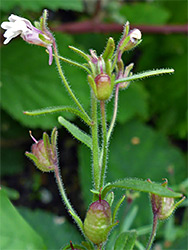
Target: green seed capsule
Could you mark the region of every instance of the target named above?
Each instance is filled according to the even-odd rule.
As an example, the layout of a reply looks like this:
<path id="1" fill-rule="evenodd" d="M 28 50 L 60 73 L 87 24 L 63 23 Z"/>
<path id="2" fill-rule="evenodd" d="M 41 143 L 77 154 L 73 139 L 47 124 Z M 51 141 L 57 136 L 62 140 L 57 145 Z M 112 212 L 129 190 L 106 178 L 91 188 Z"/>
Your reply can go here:
<path id="1" fill-rule="evenodd" d="M 86 216 L 84 223 L 84 231 L 86 235 L 93 243 L 98 245 L 99 244 L 106 241 L 109 232 L 111 228 L 112 217 L 111 216 L 111 210 L 110 206 L 107 201 L 103 200 L 99 200 L 91 204 L 87 213 Z"/>
<path id="2" fill-rule="evenodd" d="M 97 99 L 100 100 L 105 100 L 109 99 L 112 93 L 111 83 L 111 79 L 110 78 L 107 74 L 102 73 L 98 75 L 95 78 L 96 87 L 97 91 Z"/>

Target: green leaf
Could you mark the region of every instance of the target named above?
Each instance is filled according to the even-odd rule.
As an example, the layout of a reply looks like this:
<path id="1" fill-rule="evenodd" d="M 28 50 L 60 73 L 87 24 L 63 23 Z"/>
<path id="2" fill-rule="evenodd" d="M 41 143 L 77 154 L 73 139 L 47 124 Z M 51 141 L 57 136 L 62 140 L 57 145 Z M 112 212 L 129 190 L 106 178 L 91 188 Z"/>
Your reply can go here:
<path id="1" fill-rule="evenodd" d="M 91 137 L 82 131 L 76 126 L 68 121 L 62 117 L 60 116 L 58 119 L 59 123 L 63 126 L 77 139 L 83 143 L 91 149 L 92 149 L 92 141 Z"/>
<path id="2" fill-rule="evenodd" d="M 153 25 L 156 24 L 165 24 L 169 17 L 170 17 L 170 13 L 167 8 L 165 8 L 159 4 L 157 3 L 140 3 L 136 2 L 133 4 L 124 4 L 124 6 L 121 6 L 120 13 L 122 17 L 126 17 L 126 20 L 129 20 L 130 23 L 139 24 Z"/>
<path id="3" fill-rule="evenodd" d="M 86 124 L 91 125 L 91 121 L 87 119 L 87 117 L 81 112 L 77 109 L 75 108 L 63 106 L 58 106 L 60 107 L 53 107 L 36 110 L 30 111 L 24 111 L 24 113 L 25 115 L 34 116 L 48 114 L 59 112 L 63 112 L 63 111 L 72 113 L 76 115 L 86 122 Z"/>
<path id="4" fill-rule="evenodd" d="M 1 176 L 12 175 L 12 176 L 23 171 L 24 165 L 24 153 L 22 149 L 14 147 L 11 147 L 10 150 L 5 149 L 7 148 L 2 148 L 1 151 Z"/>
<path id="5" fill-rule="evenodd" d="M 114 250 L 132 250 L 135 244 L 136 239 L 137 235 L 136 231 L 134 230 L 130 231 L 129 231 L 121 233 L 116 240 L 114 247 Z"/>
<path id="6" fill-rule="evenodd" d="M 130 229 L 138 213 L 138 206 L 136 205 L 134 205 L 128 212 L 124 220 L 122 221 L 121 222 L 119 231 L 122 232 L 124 232 Z M 150 229 L 149 233 L 151 231 Z M 138 235 L 138 230 L 137 233 Z"/>
<path id="7" fill-rule="evenodd" d="M 20 198 L 20 194 L 17 190 L 10 188 L 6 186 L 2 186 L 1 184 L 1 189 L 6 193 L 7 197 L 11 199 L 12 200 L 16 200 Z"/>
<path id="8" fill-rule="evenodd" d="M 0 247 L 2 250 L 9 249 L 29 249 L 33 250 L 38 249 L 46 249 L 46 248 L 42 239 L 30 226 L 22 217 L 13 206 L 9 200 L 8 199 L 4 191 L 0 189 L 0 203 L 1 221 L 0 234 L 1 236 Z"/>
<path id="9" fill-rule="evenodd" d="M 70 239 L 73 243 L 78 243 L 82 241 L 83 239 L 82 235 L 79 232 L 79 231 L 74 224 L 69 223 L 65 216 L 58 216 L 52 213 L 40 210 L 40 209 L 33 210 L 26 208 L 19 208 L 19 211 L 21 214 L 30 224 L 37 232 L 39 234 L 42 236 L 48 249 L 58 250 L 65 246 L 65 245 L 70 243 Z"/>
<path id="10" fill-rule="evenodd" d="M 2 46 L 1 53 L 3 63 L 1 69 L 1 100 L 2 108 L 14 119 L 18 121 L 23 125 L 32 128 L 52 129 L 53 127 L 58 125 L 57 119 L 59 115 L 55 113 L 47 116 L 43 115 L 36 117 L 30 117 L 23 114 L 23 110 L 36 110 L 48 107 L 61 106 L 70 106 L 74 109 L 75 107 L 63 84 L 59 78 L 54 61 L 50 67 L 48 64 L 48 54 L 46 53 L 44 48 L 30 45 L 25 43 L 22 39 L 12 40 L 7 46 Z M 62 67 L 65 75 L 69 80 L 70 85 L 80 101 L 88 111 L 90 107 L 89 88 L 86 79 L 85 73 L 76 67 L 73 68 L 69 65 L 62 63 Z M 59 49 L 60 53 L 67 57 L 71 57 L 73 59 L 78 57 L 68 48 L 68 44 L 75 44 L 71 36 L 67 35 L 56 34 L 56 40 L 58 44 L 64 44 Z M 65 117 L 72 120 L 75 116 L 66 112 Z"/>
<path id="11" fill-rule="evenodd" d="M 141 117 L 145 121 L 148 117 L 149 112 L 148 111 L 149 107 L 148 106 L 148 98 L 149 94 L 141 83 L 137 82 L 135 82 L 129 86 L 128 89 L 122 90 L 120 91 L 119 96 L 118 108 L 117 121 L 118 122 L 122 124 L 130 120 L 135 117 Z M 111 120 L 113 113 L 112 114 L 114 102 L 113 100 L 108 104 L 107 109 L 107 115 L 108 121 L 112 121 Z"/>
<path id="12" fill-rule="evenodd" d="M 45 8 L 50 9 L 56 11 L 54 10 L 62 9 L 69 10 L 82 11 L 84 8 L 83 2 L 80 0 L 74 1 L 60 0 L 62 1 L 56 0 L 52 1 L 34 0 L 29 0 L 25 1 L 19 0 L 2 0 L 1 9 L 1 10 L 6 11 L 6 12 L 18 7 L 24 10 L 36 11 L 40 11 Z"/>
<path id="13" fill-rule="evenodd" d="M 166 197 L 179 198 L 183 196 L 181 195 L 183 194 L 174 192 L 169 189 L 165 187 L 161 186 L 161 184 L 155 183 L 151 183 L 144 180 L 135 179 L 129 178 L 130 179 L 119 180 L 115 182 L 105 186 L 102 193 L 102 197 L 106 197 L 105 196 L 111 189 L 116 188 L 130 189 L 132 190 L 151 193 L 161 196 Z"/>
<path id="14" fill-rule="evenodd" d="M 144 37 L 144 42 L 142 46 L 142 55 L 139 62 L 137 71 L 142 71 L 153 65 L 154 68 L 160 65 L 164 67 L 170 67 L 174 68 L 175 72 L 173 75 L 158 78 L 158 77 L 146 79 L 141 83 L 147 90 L 149 94 L 149 110 L 150 116 L 158 130 L 165 134 L 181 139 L 186 139 L 188 130 L 187 121 L 187 102 L 186 104 L 187 96 L 187 83 L 185 79 L 187 78 L 187 37 L 184 34 L 180 35 L 171 35 L 169 43 L 169 36 L 162 35 L 158 36 L 150 36 L 148 35 Z"/>
<path id="15" fill-rule="evenodd" d="M 131 76 L 124 78 L 116 80 L 115 83 L 116 84 L 129 81 L 140 80 L 144 78 L 150 77 L 153 76 L 157 76 L 163 74 L 174 73 L 174 69 L 155 69 L 157 70 L 152 70 L 146 71 L 142 73 L 134 74 Z"/>

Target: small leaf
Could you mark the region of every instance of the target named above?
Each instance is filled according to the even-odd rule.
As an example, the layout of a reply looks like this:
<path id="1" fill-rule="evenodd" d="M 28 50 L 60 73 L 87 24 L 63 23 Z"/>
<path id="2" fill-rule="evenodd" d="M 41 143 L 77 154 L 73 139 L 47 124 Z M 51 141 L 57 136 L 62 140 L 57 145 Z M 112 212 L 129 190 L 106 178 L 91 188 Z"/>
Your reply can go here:
<path id="1" fill-rule="evenodd" d="M 112 223 L 114 223 L 117 213 L 119 209 L 125 198 L 125 195 L 123 195 L 123 197 L 119 200 L 114 209 L 112 219 Z"/>
<path id="2" fill-rule="evenodd" d="M 49 114 L 57 112 L 63 112 L 63 111 L 72 113 L 76 115 L 86 122 L 89 126 L 91 125 L 91 121 L 89 120 L 88 119 L 84 114 L 75 108 L 63 106 L 59 106 L 57 107 L 53 107 L 47 108 L 31 111 L 24 111 L 24 114 L 31 116 L 43 115 L 44 114 Z"/>
<path id="3" fill-rule="evenodd" d="M 146 71 L 142 73 L 135 74 L 131 76 L 124 78 L 116 80 L 115 83 L 116 84 L 128 81 L 138 80 L 138 79 L 140 80 L 144 78 L 152 76 L 156 76 L 162 74 L 170 73 L 174 73 L 174 69 L 155 69 L 157 70 L 152 70 Z"/>
<path id="4" fill-rule="evenodd" d="M 135 244 L 136 239 L 137 235 L 136 231 L 134 230 L 130 231 L 124 232 L 121 234 L 120 234 L 116 240 L 114 248 L 114 250 L 132 250 Z"/>
<path id="5" fill-rule="evenodd" d="M 82 131 L 76 126 L 62 117 L 60 116 L 58 119 L 59 123 L 63 126 L 76 138 L 87 146 L 91 149 L 92 149 L 92 141 L 91 137 Z"/>
<path id="6" fill-rule="evenodd" d="M 182 197 L 182 194 L 174 192 L 162 186 L 161 185 L 161 184 L 154 183 L 150 183 L 144 180 L 142 180 L 134 178 L 131 178 L 127 179 L 119 180 L 113 183 L 109 184 L 107 184 L 104 188 L 102 193 L 102 197 L 106 197 L 105 196 L 111 189 L 116 188 L 121 188 L 134 190 L 138 191 L 151 193 L 156 194 L 163 197 L 168 197 L 177 198 Z"/>
<path id="7" fill-rule="evenodd" d="M 73 50 L 73 51 L 77 53 L 81 56 L 87 61 L 90 61 L 90 59 L 87 54 L 80 50 L 75 47 L 71 46 L 68 47 Z"/>
<path id="8" fill-rule="evenodd" d="M 61 56 L 58 56 L 60 60 L 61 60 L 72 65 L 79 67 L 84 70 L 88 73 L 90 74 L 91 73 L 89 69 L 83 65 L 79 63 L 74 61 Z M 50 52 L 45 51 L 48 53 Z"/>

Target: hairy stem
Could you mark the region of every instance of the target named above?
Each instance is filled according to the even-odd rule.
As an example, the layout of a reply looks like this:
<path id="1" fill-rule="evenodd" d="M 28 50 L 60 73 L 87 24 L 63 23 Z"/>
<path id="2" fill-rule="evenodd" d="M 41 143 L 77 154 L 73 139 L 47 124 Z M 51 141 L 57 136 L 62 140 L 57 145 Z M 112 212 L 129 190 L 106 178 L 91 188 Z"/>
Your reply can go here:
<path id="1" fill-rule="evenodd" d="M 154 214 L 153 219 L 153 225 L 151 235 L 149 241 L 147 245 L 146 250 L 150 250 L 154 240 L 156 233 L 157 228 L 158 218 L 157 214 Z"/>
<path id="2" fill-rule="evenodd" d="M 54 51 L 55 59 L 58 71 L 61 78 L 68 92 L 80 110 L 88 119 L 90 119 L 88 115 L 76 97 L 72 91 L 65 77 L 62 69 L 61 66 L 58 53 L 56 45 L 54 43 Z"/>
<path id="3" fill-rule="evenodd" d="M 114 127 L 117 115 L 118 101 L 119 88 L 119 84 L 117 85 L 116 86 L 115 94 L 114 103 L 114 110 L 113 115 L 110 126 L 108 132 L 107 137 L 107 141 L 109 141 L 112 131 Z"/>
<path id="4" fill-rule="evenodd" d="M 61 176 L 59 169 L 60 168 L 56 165 L 55 169 L 54 171 L 57 184 L 63 201 L 70 214 L 71 214 L 77 225 L 80 229 L 84 236 L 83 228 L 83 224 L 81 220 L 77 214 L 74 210 L 70 202 L 67 197 L 63 184 Z"/>
<path id="5" fill-rule="evenodd" d="M 92 98 L 91 96 L 92 101 L 91 105 L 92 105 L 91 109 L 92 115 L 92 123 L 93 123 L 91 127 L 92 137 L 92 144 L 93 162 L 93 171 L 94 185 L 96 190 L 99 190 L 100 176 L 99 159 L 99 153 L 98 136 L 98 128 L 97 105 L 97 101 L 94 95 L 94 93 L 92 93 Z"/>
<path id="6" fill-rule="evenodd" d="M 103 101 L 100 102 L 101 114 L 102 131 L 103 137 L 103 147 L 102 151 L 103 153 L 102 158 L 101 175 L 100 182 L 100 186 L 101 188 L 104 184 L 105 174 L 106 169 L 107 155 L 108 146 L 107 139 L 107 132 L 106 121 L 105 106 L 105 102 Z"/>

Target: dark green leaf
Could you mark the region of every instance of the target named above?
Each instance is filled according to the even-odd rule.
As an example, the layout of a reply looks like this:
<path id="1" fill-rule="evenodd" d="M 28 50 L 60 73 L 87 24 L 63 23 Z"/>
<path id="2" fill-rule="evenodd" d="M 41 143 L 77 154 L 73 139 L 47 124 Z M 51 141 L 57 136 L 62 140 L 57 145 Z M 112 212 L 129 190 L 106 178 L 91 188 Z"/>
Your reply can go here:
<path id="1" fill-rule="evenodd" d="M 63 126 L 77 139 L 83 143 L 91 149 L 92 149 L 92 141 L 91 137 L 84 132 L 79 129 L 78 127 L 66 120 L 62 117 L 60 116 L 58 119 L 59 123 Z"/>
<path id="2" fill-rule="evenodd" d="M 131 230 L 133 231 L 129 231 L 121 233 L 116 240 L 114 248 L 114 250 L 132 250 L 134 246 L 136 240 L 137 234 L 135 230 Z"/>
<path id="3" fill-rule="evenodd" d="M 14 39 L 11 43 L 1 48 L 2 49 L 1 54 L 3 63 L 1 69 L 1 101 L 3 109 L 5 109 L 9 115 L 20 122 L 25 126 L 32 128 L 36 128 L 37 127 L 45 129 L 50 129 L 58 125 L 57 119 L 58 114 L 54 114 L 46 116 L 30 117 L 23 114 L 23 110 L 36 110 L 49 107 L 66 105 L 67 106 L 73 106 L 73 102 L 59 78 L 55 65 L 55 60 L 51 66 L 48 65 L 48 55 L 43 48 L 27 44 L 22 40 L 18 38 L 17 40 Z M 89 88 L 86 79 L 86 74 L 76 67 L 73 68 L 69 65 L 62 63 L 62 67 L 66 77 L 68 77 L 70 84 L 80 101 L 86 109 L 89 109 L 89 98 L 85 98 L 89 96 Z M 60 46 L 60 52 L 62 47 L 62 54 L 73 59 L 78 56 L 68 48 L 68 44 L 74 44 L 74 42 L 70 36 L 66 35 L 60 35 L 56 34 L 56 39 L 58 44 L 63 46 Z M 65 113 L 65 118 L 73 119 L 74 114 Z"/>
<path id="4" fill-rule="evenodd" d="M 46 249 L 46 248 L 42 239 L 29 225 L 16 210 L 8 199 L 4 191 L 0 189 L 0 206 L 1 222 L 0 233 L 1 237 L 0 244 L 0 248 L 3 250 L 8 249 L 6 250 L 13 249 L 29 249 L 33 250 L 40 249 Z"/>
<path id="5" fill-rule="evenodd" d="M 23 150 L 15 147 L 11 147 L 8 151 L 7 148 L 2 148 L 1 151 L 1 176 L 10 175 L 14 175 L 23 171 L 24 165 L 23 161 L 24 159 L 24 154 Z"/>
<path id="6" fill-rule="evenodd" d="M 2 0 L 1 5 L 1 9 L 4 11 L 8 11 L 8 12 L 16 7 L 18 8 L 19 7 L 23 9 L 24 10 L 36 11 L 40 11 L 45 8 L 53 10 L 64 9 L 69 10 L 82 11 L 84 6 L 83 7 L 83 2 L 80 0 L 75 1 L 73 0 L 68 0 L 70 1 L 64 0 L 60 0 L 62 1 L 56 0 L 52 1 L 34 0 L 29 0 L 25 1 L 19 0 Z"/>
<path id="7" fill-rule="evenodd" d="M 168 10 L 158 4 L 152 3 L 146 3 L 142 2 L 144 3 L 125 4 L 120 10 L 121 15 L 127 19 L 130 23 L 137 24 L 151 24 L 149 25 L 156 24 L 165 24 L 168 19 L 170 16 L 170 14 Z"/>
<path id="8" fill-rule="evenodd" d="M 130 120 L 131 119 L 136 116 L 140 117 L 145 120 L 148 116 L 148 95 L 149 95 L 143 86 L 141 82 L 132 82 L 128 88 L 129 89 L 122 90 L 120 91 L 119 96 L 118 110 L 117 119 L 118 122 L 123 123 Z M 109 121 L 110 121 L 112 117 L 113 111 L 114 100 L 113 100 L 108 104 L 107 109 L 107 116 Z"/>

